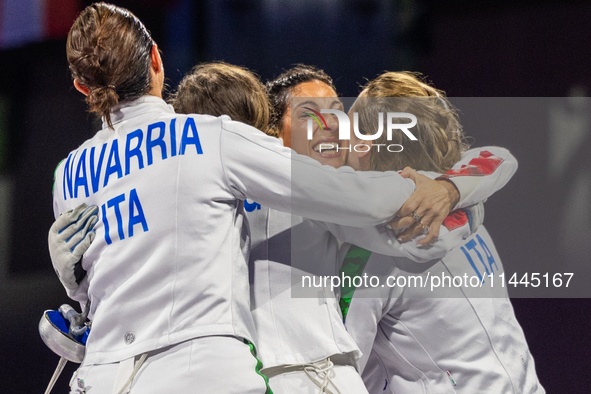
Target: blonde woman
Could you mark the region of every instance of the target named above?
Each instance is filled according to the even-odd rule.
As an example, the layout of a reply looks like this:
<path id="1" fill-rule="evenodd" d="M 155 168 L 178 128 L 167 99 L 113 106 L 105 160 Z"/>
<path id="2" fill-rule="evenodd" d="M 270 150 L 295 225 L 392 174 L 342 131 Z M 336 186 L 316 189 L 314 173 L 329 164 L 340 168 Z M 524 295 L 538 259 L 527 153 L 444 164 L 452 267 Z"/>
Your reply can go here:
<path id="1" fill-rule="evenodd" d="M 363 378 L 370 393 L 544 393 L 536 375 L 534 363 L 521 327 L 517 321 L 505 288 L 501 287 L 502 264 L 491 237 L 482 225 L 475 233 L 456 240 L 456 246 L 441 258 L 421 264 L 402 258 L 394 258 L 365 251 L 350 245 L 344 245 L 341 255 L 343 262 L 342 271 L 350 270 L 361 262 L 361 272 L 396 279 L 395 285 L 381 289 L 358 288 L 348 292 L 343 304 L 347 306 L 346 327 L 364 354 L 361 364 Z M 412 73 L 388 72 L 367 83 L 352 109 L 359 114 L 359 129 L 371 135 L 378 129 L 378 112 L 412 112 L 420 121 L 413 131 L 418 139 L 416 144 L 405 144 L 405 151 L 395 154 L 374 151 L 353 154 L 349 162 L 355 169 L 392 170 L 410 166 L 417 170 L 431 171 L 457 180 L 468 174 L 482 174 L 482 182 L 508 158 L 508 152 L 502 148 L 488 147 L 467 152 L 463 133 L 455 110 L 441 91 L 434 88 Z M 464 214 L 458 213 L 443 222 L 449 232 L 469 219 Z M 417 281 L 427 281 L 427 287 L 416 285 Z M 469 161 L 467 166 L 458 165 L 460 159 Z M 506 177 L 498 180 L 502 185 L 508 181 Z M 379 139 L 373 143 L 384 143 Z"/>

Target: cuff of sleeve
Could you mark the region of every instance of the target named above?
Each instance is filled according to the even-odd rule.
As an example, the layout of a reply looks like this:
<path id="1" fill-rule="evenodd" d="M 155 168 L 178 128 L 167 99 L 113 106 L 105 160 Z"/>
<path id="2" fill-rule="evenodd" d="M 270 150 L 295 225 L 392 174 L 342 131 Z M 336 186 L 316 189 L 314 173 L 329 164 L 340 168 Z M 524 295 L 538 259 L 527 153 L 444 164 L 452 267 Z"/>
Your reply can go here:
<path id="1" fill-rule="evenodd" d="M 475 176 L 449 177 L 444 175 L 436 179 L 445 179 L 453 183 L 456 187 L 460 195 L 460 198 L 458 203 L 453 209 L 463 208 L 463 204 L 470 195 L 477 188 L 481 181 L 482 181 L 483 177 Z"/>

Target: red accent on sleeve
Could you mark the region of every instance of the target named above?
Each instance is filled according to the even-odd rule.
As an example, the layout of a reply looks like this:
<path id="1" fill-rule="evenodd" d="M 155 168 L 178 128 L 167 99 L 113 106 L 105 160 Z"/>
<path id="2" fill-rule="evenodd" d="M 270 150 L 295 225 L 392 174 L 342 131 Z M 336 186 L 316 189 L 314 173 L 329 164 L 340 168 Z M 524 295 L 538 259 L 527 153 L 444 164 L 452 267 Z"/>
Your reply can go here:
<path id="1" fill-rule="evenodd" d="M 460 209 L 451 212 L 448 216 L 444 219 L 443 224 L 449 231 L 459 228 L 463 226 L 469 222 L 468 215 L 464 209 Z"/>
<path id="2" fill-rule="evenodd" d="M 471 160 L 468 165 L 463 165 L 458 169 L 453 169 L 446 172 L 447 173 L 441 177 L 447 178 L 455 176 L 484 176 L 492 174 L 501 164 L 505 160 L 494 155 L 488 151 L 482 151 L 477 158 Z"/>

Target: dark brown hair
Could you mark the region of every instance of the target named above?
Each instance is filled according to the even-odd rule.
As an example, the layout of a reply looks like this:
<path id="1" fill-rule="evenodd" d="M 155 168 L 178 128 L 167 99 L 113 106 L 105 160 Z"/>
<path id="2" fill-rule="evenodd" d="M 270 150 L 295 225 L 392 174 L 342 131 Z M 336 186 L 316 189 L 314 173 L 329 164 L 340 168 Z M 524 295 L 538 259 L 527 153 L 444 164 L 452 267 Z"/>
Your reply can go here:
<path id="1" fill-rule="evenodd" d="M 177 91 L 170 100 L 177 113 L 190 113 L 207 114 L 217 116 L 228 115 L 234 120 L 248 124 L 267 133 L 270 114 L 270 106 L 265 87 L 254 73 L 245 68 L 221 62 L 198 64 L 183 79 L 180 83 Z"/>
<path id="2" fill-rule="evenodd" d="M 386 72 L 366 84 L 351 111 L 358 112 L 360 133 L 373 134 L 378 130 L 379 113 L 396 112 L 411 113 L 417 117 L 417 126 L 410 130 L 419 141 L 412 141 L 401 132 L 392 133 L 392 140 L 388 141 L 385 131 L 373 144 L 399 144 L 403 146 L 403 151 L 396 153 L 389 152 L 385 149 L 374 151 L 370 157 L 370 169 L 379 171 L 392 170 L 400 170 L 407 166 L 417 170 L 432 171 L 444 173 L 460 160 L 462 152 L 468 148 L 458 117 L 457 111 L 447 99 L 444 92 L 436 89 L 422 80 L 420 74 L 408 72 Z M 409 119 L 400 119 L 394 123 L 406 123 Z"/>
<path id="3" fill-rule="evenodd" d="M 290 104 L 291 96 L 296 86 L 302 83 L 317 80 L 326 84 L 336 92 L 332 78 L 322 70 L 313 66 L 298 64 L 286 71 L 273 80 L 267 83 L 267 91 L 273 111 L 271 117 L 269 128 L 275 130 L 279 135 L 282 128 L 283 119 Z"/>
<path id="4" fill-rule="evenodd" d="M 85 8 L 78 17 L 69 32 L 66 45 L 67 57 L 72 76 L 90 91 L 86 99 L 90 111 L 106 119 L 108 126 L 112 128 L 110 112 L 116 105 L 136 99 L 147 93 L 151 89 L 150 80 L 151 52 L 153 44 L 151 36 L 139 19 L 126 9 L 103 3 L 95 3 Z"/>

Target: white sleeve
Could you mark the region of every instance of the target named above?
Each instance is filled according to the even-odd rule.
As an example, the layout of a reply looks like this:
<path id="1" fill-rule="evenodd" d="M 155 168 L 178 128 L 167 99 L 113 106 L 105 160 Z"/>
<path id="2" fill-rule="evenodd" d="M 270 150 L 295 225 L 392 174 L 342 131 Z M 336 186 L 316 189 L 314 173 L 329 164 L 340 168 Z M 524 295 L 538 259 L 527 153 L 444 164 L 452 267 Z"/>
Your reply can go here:
<path id="1" fill-rule="evenodd" d="M 395 172 L 356 172 L 349 167 L 335 168 L 323 165 L 308 157 L 300 155 L 281 145 L 279 140 L 268 136 L 256 129 L 241 123 L 232 121 L 227 118 L 222 121 L 221 150 L 222 164 L 227 183 L 236 199 L 250 198 L 265 206 L 311 219 L 360 227 L 374 226 L 386 222 L 393 217 L 414 190 L 414 182 L 405 179 Z"/>
<path id="2" fill-rule="evenodd" d="M 485 200 L 497 191 L 504 187 L 512 177 L 516 171 L 518 166 L 517 161 L 513 155 L 506 149 L 501 147 L 488 146 L 469 150 L 463 154 L 462 159 L 452 167 L 452 169 L 437 179 L 446 179 L 454 183 L 460 194 L 460 200 L 454 209 L 467 207 L 478 203 Z"/>
<path id="3" fill-rule="evenodd" d="M 317 223 L 322 227 L 330 232 L 340 241 L 353 244 L 372 252 L 394 257 L 406 257 L 416 262 L 421 263 L 443 258 L 450 250 L 460 245 L 464 239 L 470 236 L 470 226 L 467 214 L 463 209 L 454 212 L 447 217 L 441 227 L 438 239 L 433 243 L 427 246 L 420 246 L 416 244 L 427 235 L 418 236 L 407 242 L 401 243 L 397 240 L 397 233 L 384 225 L 367 228 L 359 228 L 328 223 Z"/>

